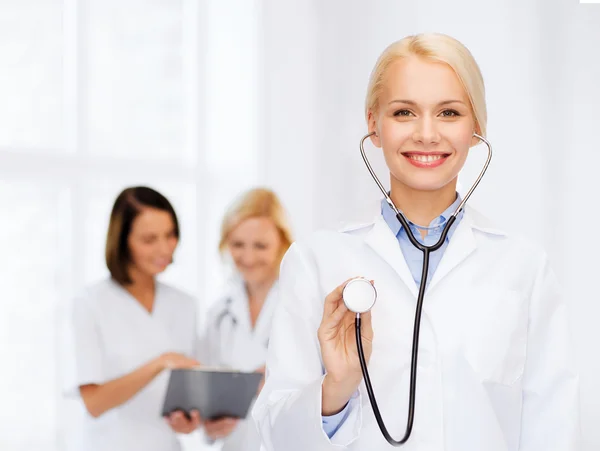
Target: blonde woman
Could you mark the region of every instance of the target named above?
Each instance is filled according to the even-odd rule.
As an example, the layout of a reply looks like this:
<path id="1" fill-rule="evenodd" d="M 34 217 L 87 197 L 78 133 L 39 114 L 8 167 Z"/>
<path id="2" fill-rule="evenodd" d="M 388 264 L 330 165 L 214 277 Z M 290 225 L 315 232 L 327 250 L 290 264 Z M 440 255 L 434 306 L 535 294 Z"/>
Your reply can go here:
<path id="1" fill-rule="evenodd" d="M 278 302 L 278 282 L 280 261 L 292 242 L 292 234 L 281 203 L 272 191 L 265 189 L 254 189 L 243 194 L 226 214 L 222 222 L 219 250 L 230 257 L 234 265 L 234 274 L 220 298 L 208 314 L 206 335 L 200 347 L 202 364 L 210 366 L 227 367 L 239 370 L 264 372 L 265 363 L 273 312 Z M 259 451 L 260 444 L 255 426 L 251 419 L 240 422 L 229 417 L 212 421 L 205 421 L 203 426 L 208 437 L 213 440 L 223 439 L 223 451 Z"/>
<path id="2" fill-rule="evenodd" d="M 416 451 L 529 451 L 578 449 L 578 377 L 572 362 L 565 304 L 560 297 L 545 253 L 525 238 L 507 233 L 467 205 L 452 225 L 440 248 L 432 253 L 421 323 L 414 428 L 404 449 Z M 390 205 L 382 201 L 381 211 L 372 223 L 339 233 L 319 232 L 291 247 L 283 261 L 279 289 L 279 305 L 273 323 L 267 364 L 268 378 L 254 409 L 265 451 L 393 450 L 380 431 L 367 396 L 357 353 L 353 314 L 342 301 L 342 290 L 349 279 L 360 276 L 372 281 L 379 295 L 372 311 L 362 316 L 362 340 L 371 380 L 383 419 L 393 439 L 404 437 L 407 421 L 413 324 L 423 256 L 412 244 Z M 457 178 L 471 148 L 479 141 L 475 134 L 485 137 L 487 119 L 483 79 L 473 56 L 459 41 L 439 33 L 406 37 L 388 47 L 377 61 L 368 86 L 365 113 L 372 144 L 382 150 L 389 170 L 392 202 L 404 215 L 415 238 L 427 246 L 437 243 L 444 225 L 462 200 L 456 191 Z"/>

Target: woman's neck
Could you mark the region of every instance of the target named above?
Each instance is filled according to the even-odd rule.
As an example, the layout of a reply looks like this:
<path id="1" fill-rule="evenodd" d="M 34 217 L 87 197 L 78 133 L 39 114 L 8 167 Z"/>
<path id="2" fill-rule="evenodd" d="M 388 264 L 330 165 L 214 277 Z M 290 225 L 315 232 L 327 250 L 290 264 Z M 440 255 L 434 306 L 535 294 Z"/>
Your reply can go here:
<path id="1" fill-rule="evenodd" d="M 251 283 L 245 282 L 246 289 L 248 296 L 249 302 L 252 304 L 257 304 L 262 305 L 276 280 L 277 276 L 276 275 L 263 281 Z"/>
<path id="2" fill-rule="evenodd" d="M 151 312 L 154 306 L 155 290 L 155 278 L 152 276 L 142 272 L 134 267 L 129 267 L 129 275 L 132 282 L 124 287 L 148 312 Z"/>
<path id="3" fill-rule="evenodd" d="M 452 183 L 450 183 L 438 190 L 429 191 L 415 190 L 405 185 L 394 179 L 392 179 L 390 196 L 395 205 L 404 215 L 408 220 L 417 225 L 428 227 L 431 222 L 442 214 L 456 199 L 456 180 Z"/>
<path id="4" fill-rule="evenodd" d="M 254 329 L 263 306 L 268 294 L 278 276 L 275 276 L 264 281 L 253 283 L 246 283 L 246 289 L 248 297 L 248 304 L 251 326 Z"/>

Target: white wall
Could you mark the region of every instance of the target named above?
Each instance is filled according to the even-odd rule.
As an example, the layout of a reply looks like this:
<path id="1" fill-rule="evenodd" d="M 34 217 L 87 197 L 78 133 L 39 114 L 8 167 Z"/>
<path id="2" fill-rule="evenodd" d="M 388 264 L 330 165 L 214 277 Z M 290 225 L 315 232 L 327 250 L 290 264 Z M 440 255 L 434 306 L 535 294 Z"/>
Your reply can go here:
<path id="1" fill-rule="evenodd" d="M 179 216 L 182 236 L 174 263 L 163 278 L 197 297 L 202 313 L 216 297 L 223 274 L 217 250 L 219 222 L 225 207 L 239 191 L 257 182 L 259 173 L 257 96 L 258 76 L 258 1 L 238 0 L 155 0 L 1 0 L 0 5 L 0 243 L 3 257 L 0 266 L 0 361 L 0 397 L 4 404 L 0 416 L 0 449 L 14 451 L 63 451 L 76 449 L 82 409 L 77 401 L 63 399 L 62 389 L 69 376 L 69 356 L 63 343 L 71 298 L 86 285 L 108 276 L 102 255 L 110 211 L 116 195 L 125 187 L 145 183 L 168 196 Z M 206 449 L 195 435 L 186 440 L 189 449 Z"/>
<path id="2" fill-rule="evenodd" d="M 573 306 L 573 322 L 581 373 L 583 426 L 586 450 L 600 450 L 600 384 L 600 354 L 597 347 L 600 342 L 600 296 L 595 284 L 598 280 L 600 245 L 596 233 L 600 224 L 598 170 L 600 162 L 600 143 L 598 139 L 600 124 L 598 109 L 600 102 L 600 5 L 583 5 L 568 12 L 568 33 L 564 36 L 567 42 L 563 60 L 565 79 L 561 92 L 566 109 L 556 112 L 555 127 L 548 129 L 549 136 L 561 137 L 551 150 L 562 177 L 561 183 L 554 186 L 555 190 L 563 190 L 563 201 L 560 209 L 548 209 L 548 215 L 562 217 L 561 226 L 554 238 L 561 244 L 563 252 L 556 257 L 561 264 L 565 291 Z"/>
<path id="3" fill-rule="evenodd" d="M 215 247 L 221 213 L 233 196 L 256 182 L 275 188 L 289 210 L 298 238 L 320 227 L 337 227 L 343 222 L 369 220 L 377 206 L 378 192 L 362 164 L 357 145 L 364 133 L 363 102 L 368 76 L 377 56 L 387 44 L 407 34 L 422 31 L 443 31 L 465 42 L 480 63 L 488 86 L 489 137 L 496 151 L 491 168 L 471 202 L 511 229 L 520 229 L 547 248 L 570 302 L 582 384 L 582 409 L 585 450 L 600 450 L 600 387 L 600 359 L 595 347 L 600 337 L 598 295 L 592 288 L 600 253 L 597 173 L 600 160 L 597 134 L 600 124 L 600 5 L 578 5 L 575 0 L 414 1 L 304 0 L 159 0 L 1 0 L 0 5 L 0 243 L 2 249 L 0 315 L 0 357 L 6 362 L 22 361 L 19 365 L 8 365 L 0 377 L 0 394 L 6 405 L 0 416 L 0 450 L 64 449 L 76 424 L 58 392 L 63 375 L 57 350 L 61 314 L 75 290 L 106 273 L 102 263 L 102 243 L 109 209 L 116 192 L 128 184 L 151 183 L 170 197 L 181 217 L 185 237 L 168 279 L 197 295 L 205 307 L 214 297 L 221 274 Z M 485 153 L 473 152 L 461 182 L 466 187 L 476 174 Z M 377 150 L 368 148 L 377 169 L 385 179 L 385 166 Z M 28 399 L 42 400 L 43 408 L 29 419 Z M 42 381 L 35 378 L 41 365 L 48 376 Z"/>
<path id="4" fill-rule="evenodd" d="M 262 52 L 260 68 L 261 74 L 261 146 L 264 183 L 276 189 L 286 207 L 292 220 L 294 231 L 301 235 L 314 229 L 315 215 L 320 212 L 312 208 L 318 177 L 314 170 L 320 158 L 315 151 L 319 147 L 318 136 L 318 112 L 321 107 L 318 96 L 318 81 L 314 58 L 318 53 L 318 28 L 313 2 L 293 2 L 293 8 L 289 2 L 269 1 L 263 1 L 260 27 Z"/>
<path id="5" fill-rule="evenodd" d="M 592 284 L 597 271 L 600 239 L 595 239 L 599 217 L 597 176 L 600 148 L 597 137 L 600 113 L 600 5 L 523 0 L 479 2 L 475 0 L 402 2 L 391 0 L 389 1 L 263 2 L 264 40 L 263 70 L 269 83 L 264 92 L 266 125 L 263 151 L 268 156 L 266 172 L 267 181 L 285 196 L 301 236 L 316 227 L 336 227 L 343 222 L 369 220 L 379 195 L 359 156 L 358 143 L 366 131 L 363 115 L 363 102 L 368 76 L 377 57 L 386 45 L 410 33 L 435 30 L 455 36 L 469 47 L 481 66 L 486 81 L 489 117 L 488 135 L 496 153 L 487 175 L 470 202 L 509 229 L 521 231 L 545 247 L 562 282 L 570 305 L 582 383 L 582 424 L 586 451 L 600 449 L 600 431 L 595 426 L 600 419 L 600 389 L 595 382 L 600 376 L 600 360 L 595 346 L 600 337 L 597 319 L 600 299 Z M 465 189 L 478 172 L 486 152 L 473 152 L 460 181 Z M 376 150 L 369 151 L 385 179 L 385 167 Z"/>

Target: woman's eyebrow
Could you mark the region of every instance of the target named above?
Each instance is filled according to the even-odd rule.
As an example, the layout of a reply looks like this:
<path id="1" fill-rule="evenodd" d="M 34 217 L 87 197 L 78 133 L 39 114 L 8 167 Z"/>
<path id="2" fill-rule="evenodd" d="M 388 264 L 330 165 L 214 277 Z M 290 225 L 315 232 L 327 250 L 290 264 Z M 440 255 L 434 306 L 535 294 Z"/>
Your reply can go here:
<path id="1" fill-rule="evenodd" d="M 389 105 L 396 103 L 400 103 L 405 104 L 416 106 L 417 102 L 411 100 L 401 99 L 396 99 L 389 102 Z M 436 106 L 441 106 L 449 104 L 458 103 L 463 104 L 464 106 L 464 102 L 460 100 L 446 100 L 441 102 Z"/>

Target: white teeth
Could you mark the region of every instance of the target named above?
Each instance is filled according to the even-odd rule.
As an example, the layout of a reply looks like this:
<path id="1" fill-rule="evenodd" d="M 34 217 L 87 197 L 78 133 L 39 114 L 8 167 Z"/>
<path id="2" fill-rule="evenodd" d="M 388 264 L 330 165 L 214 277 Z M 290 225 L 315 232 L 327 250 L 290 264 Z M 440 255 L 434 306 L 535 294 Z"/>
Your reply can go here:
<path id="1" fill-rule="evenodd" d="M 439 160 L 443 158 L 443 155 L 421 155 L 411 154 L 407 156 L 410 157 L 408 158 L 421 162 L 431 162 Z"/>

